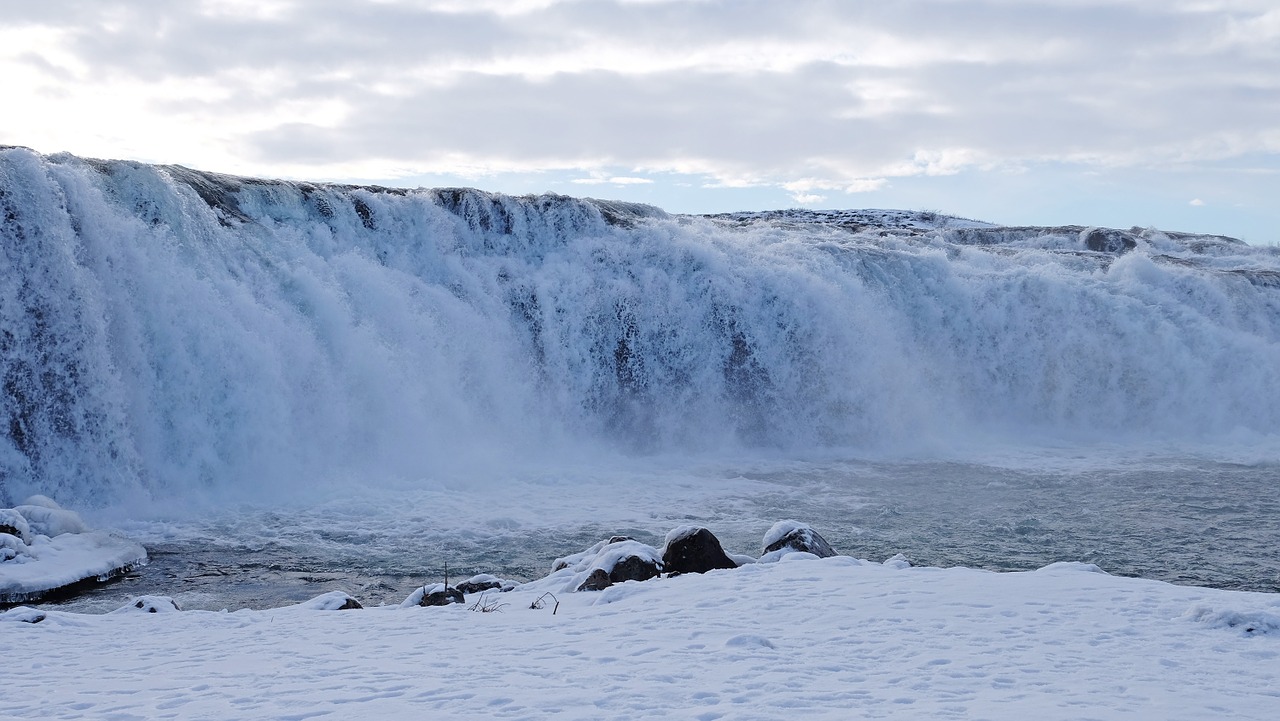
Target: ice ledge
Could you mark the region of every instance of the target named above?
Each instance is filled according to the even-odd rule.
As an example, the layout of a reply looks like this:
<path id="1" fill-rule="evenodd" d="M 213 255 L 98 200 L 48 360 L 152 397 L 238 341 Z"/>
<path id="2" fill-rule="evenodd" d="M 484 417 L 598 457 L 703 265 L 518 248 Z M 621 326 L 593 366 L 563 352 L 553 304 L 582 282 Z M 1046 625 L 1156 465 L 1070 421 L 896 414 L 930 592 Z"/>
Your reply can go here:
<path id="1" fill-rule="evenodd" d="M 147 562 L 147 553 L 139 543 L 103 531 L 87 531 L 78 533 L 61 533 L 54 536 L 34 535 L 17 556 L 0 562 L 0 606 L 34 602 L 53 596 L 76 592 L 85 586 L 111 580 Z"/>

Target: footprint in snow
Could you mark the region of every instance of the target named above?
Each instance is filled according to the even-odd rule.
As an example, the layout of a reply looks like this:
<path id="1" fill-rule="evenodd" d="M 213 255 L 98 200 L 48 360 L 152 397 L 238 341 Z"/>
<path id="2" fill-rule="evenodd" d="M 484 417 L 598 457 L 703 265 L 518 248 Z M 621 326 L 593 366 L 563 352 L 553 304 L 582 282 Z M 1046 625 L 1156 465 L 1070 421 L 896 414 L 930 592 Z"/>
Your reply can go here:
<path id="1" fill-rule="evenodd" d="M 725 647 L 759 647 L 771 649 L 775 648 L 774 644 L 768 639 L 761 636 L 750 634 L 742 634 L 729 638 L 725 643 Z"/>

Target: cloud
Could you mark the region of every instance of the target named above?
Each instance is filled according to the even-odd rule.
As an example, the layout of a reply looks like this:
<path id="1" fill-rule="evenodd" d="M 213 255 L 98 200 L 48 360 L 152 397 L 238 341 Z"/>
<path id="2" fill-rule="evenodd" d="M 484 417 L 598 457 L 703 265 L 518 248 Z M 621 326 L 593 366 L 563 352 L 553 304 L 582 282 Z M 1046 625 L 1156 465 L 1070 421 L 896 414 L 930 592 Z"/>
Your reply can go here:
<path id="1" fill-rule="evenodd" d="M 1267 0 L 1130 0 L 1112 3 L 916 0 L 889 3 L 842 0 L 767 1 L 481 0 L 206 0 L 199 2 L 48 0 L 6 8 L 6 27 L 0 30 L 0 90 L 6 99 L 0 141 L 100 155 L 140 157 L 245 173 L 321 177 L 383 177 L 429 173 L 471 176 L 561 169 L 579 176 L 575 182 L 620 186 L 650 181 L 624 173 L 691 175 L 704 187 L 773 187 L 802 199 L 883 189 L 895 178 L 943 177 L 967 171 L 1010 172 L 1042 163 L 1072 163 L 1088 168 L 1160 168 L 1280 155 L 1280 43 L 1280 15 Z"/>
<path id="2" fill-rule="evenodd" d="M 1201 207 L 1206 205 L 1205 201 L 1199 198 L 1191 199 L 1188 204 L 1195 207 Z"/>
<path id="3" fill-rule="evenodd" d="M 826 196 L 814 194 L 796 193 L 791 196 L 795 202 L 802 205 L 807 205 L 816 204 L 826 200 Z"/>
<path id="4" fill-rule="evenodd" d="M 868 179 L 859 179 L 846 185 L 844 189 L 846 193 L 860 193 L 871 192 L 883 189 L 888 183 L 887 179 L 883 178 L 870 178 Z"/>
<path id="5" fill-rule="evenodd" d="M 654 180 L 647 178 L 624 176 L 615 176 L 607 178 L 601 177 L 577 178 L 570 181 L 570 183 L 588 185 L 604 185 L 606 184 L 618 186 L 637 185 L 652 184 Z"/>

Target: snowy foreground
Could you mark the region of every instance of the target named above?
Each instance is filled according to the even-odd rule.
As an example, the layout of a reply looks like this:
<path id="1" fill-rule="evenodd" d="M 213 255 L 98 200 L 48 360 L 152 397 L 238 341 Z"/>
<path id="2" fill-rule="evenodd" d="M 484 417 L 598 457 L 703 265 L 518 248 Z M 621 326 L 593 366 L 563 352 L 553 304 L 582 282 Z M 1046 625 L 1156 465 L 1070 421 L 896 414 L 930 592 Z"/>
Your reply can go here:
<path id="1" fill-rule="evenodd" d="M 92 616 L 19 608 L 0 614 L 0 655 L 7 663 L 0 694 L 0 716 L 7 719 L 287 719 L 560 718 L 831 719 L 876 718 L 1053 719 L 1275 719 L 1280 705 L 1280 595 L 1195 588 L 1107 575 L 1086 564 L 1056 564 L 1034 572 L 994 573 L 962 568 L 942 569 L 792 554 L 778 562 L 612 586 L 600 592 L 562 593 L 564 580 L 551 578 L 483 599 L 502 606 L 487 614 L 462 606 L 333 610 L 345 596 L 338 592 L 295 607 L 258 611 L 149 613 L 130 604 L 112 615 Z M 559 597 L 536 609 L 529 607 L 548 589 Z"/>

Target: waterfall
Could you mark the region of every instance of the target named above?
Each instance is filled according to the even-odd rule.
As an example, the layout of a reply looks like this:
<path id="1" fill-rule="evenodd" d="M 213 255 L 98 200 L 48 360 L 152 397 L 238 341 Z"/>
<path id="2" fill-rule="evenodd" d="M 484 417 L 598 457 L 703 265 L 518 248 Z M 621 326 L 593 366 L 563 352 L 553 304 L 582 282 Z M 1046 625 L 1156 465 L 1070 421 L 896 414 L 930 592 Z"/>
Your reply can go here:
<path id="1" fill-rule="evenodd" d="M 751 449 L 906 449 L 1034 439 L 1201 442 L 1252 435 L 1271 438 L 1280 424 L 1280 254 L 1218 237 L 1082 228 L 1003 228 L 920 213 L 881 211 L 751 213 L 712 217 L 669 215 L 654 207 L 551 195 L 511 197 L 467 189 L 411 190 L 236 178 L 177 167 L 98 161 L 0 148 L 0 506 L 36 491 L 84 505 L 215 490 L 233 495 L 271 487 L 297 493 L 332 479 L 418 478 L 495 457 L 596 448 L 632 453 Z"/>

